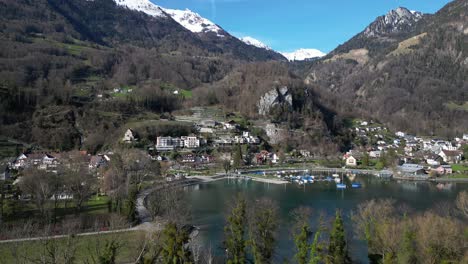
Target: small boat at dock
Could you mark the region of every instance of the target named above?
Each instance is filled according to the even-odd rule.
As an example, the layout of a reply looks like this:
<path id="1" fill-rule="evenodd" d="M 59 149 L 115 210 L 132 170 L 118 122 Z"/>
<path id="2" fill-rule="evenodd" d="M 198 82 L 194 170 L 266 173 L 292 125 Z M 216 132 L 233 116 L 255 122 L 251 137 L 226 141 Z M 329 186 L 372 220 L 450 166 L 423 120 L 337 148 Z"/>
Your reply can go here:
<path id="1" fill-rule="evenodd" d="M 362 186 L 362 184 L 358 182 L 354 182 L 354 184 L 353 182 L 351 187 L 354 188 L 361 188 Z"/>
<path id="2" fill-rule="evenodd" d="M 345 184 L 340 183 L 336 184 L 337 189 L 346 189 L 347 188 L 346 184 Z"/>

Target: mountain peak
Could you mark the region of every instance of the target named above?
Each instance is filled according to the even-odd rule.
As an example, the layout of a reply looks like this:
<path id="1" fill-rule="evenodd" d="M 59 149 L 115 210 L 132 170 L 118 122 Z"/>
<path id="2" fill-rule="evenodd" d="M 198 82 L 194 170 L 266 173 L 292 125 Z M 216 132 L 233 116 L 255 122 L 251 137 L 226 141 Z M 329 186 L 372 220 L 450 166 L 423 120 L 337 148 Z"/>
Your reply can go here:
<path id="1" fill-rule="evenodd" d="M 395 33 L 403 32 L 409 29 L 424 16 L 421 12 L 413 11 L 403 7 L 398 7 L 384 15 L 379 17 L 364 30 L 364 36 L 369 37 L 377 37 L 388 34 Z"/>
<path id="2" fill-rule="evenodd" d="M 300 61 L 307 60 L 309 59 L 322 57 L 326 55 L 326 53 L 316 49 L 298 49 L 298 50 L 291 52 L 286 52 L 280 53 L 284 56 L 290 61 Z"/>
<path id="3" fill-rule="evenodd" d="M 252 37 L 248 36 L 240 38 L 240 40 L 249 45 L 264 49 L 271 50 L 271 48 L 267 45 L 260 41 Z"/>

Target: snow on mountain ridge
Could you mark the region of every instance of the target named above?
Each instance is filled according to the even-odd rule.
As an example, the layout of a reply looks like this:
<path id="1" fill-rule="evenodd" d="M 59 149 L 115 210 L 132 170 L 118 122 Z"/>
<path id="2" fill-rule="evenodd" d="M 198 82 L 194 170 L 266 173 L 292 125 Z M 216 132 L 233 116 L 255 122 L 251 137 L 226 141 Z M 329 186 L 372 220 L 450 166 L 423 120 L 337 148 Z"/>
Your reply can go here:
<path id="1" fill-rule="evenodd" d="M 282 52 L 281 54 L 286 57 L 289 61 L 301 61 L 309 59 L 322 57 L 326 55 L 326 53 L 316 49 L 301 49 L 291 52 Z"/>
<path id="2" fill-rule="evenodd" d="M 249 45 L 264 49 L 271 50 L 271 48 L 267 45 L 260 41 L 252 37 L 248 36 L 240 38 L 240 40 Z"/>
<path id="3" fill-rule="evenodd" d="M 167 16 L 161 8 L 148 0 L 114 0 L 116 4 L 120 6 L 124 6 L 132 10 L 134 10 L 142 12 L 154 17 L 167 17 Z"/>
<path id="4" fill-rule="evenodd" d="M 188 30 L 195 33 L 205 33 L 212 32 L 216 33 L 220 38 L 225 36 L 224 32 L 221 28 L 211 21 L 188 9 L 183 10 L 171 9 L 162 8 L 148 0 L 114 0 L 117 5 L 124 6 L 130 9 L 142 12 L 154 17 L 161 17 L 161 18 L 170 16 L 177 22 Z"/>
<path id="5" fill-rule="evenodd" d="M 224 32 L 221 28 L 211 21 L 188 9 L 183 10 L 169 9 L 163 9 L 166 13 L 170 15 L 174 20 L 187 29 L 192 32 L 197 33 L 205 33 L 212 32 L 216 33 L 220 37 L 224 37 Z"/>

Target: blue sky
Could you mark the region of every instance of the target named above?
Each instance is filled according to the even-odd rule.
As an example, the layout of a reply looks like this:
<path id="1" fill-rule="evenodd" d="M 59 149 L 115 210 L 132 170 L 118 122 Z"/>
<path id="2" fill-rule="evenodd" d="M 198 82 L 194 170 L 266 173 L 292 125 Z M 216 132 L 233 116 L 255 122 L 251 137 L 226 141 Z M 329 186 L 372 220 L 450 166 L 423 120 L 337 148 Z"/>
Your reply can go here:
<path id="1" fill-rule="evenodd" d="M 386 13 L 390 10 L 401 6 L 426 13 L 434 13 L 450 1 L 446 0 L 327 0 L 323 1 L 313 0 L 150 0 L 156 4 L 168 8 L 184 9 L 188 8 L 211 20 L 232 34 L 239 37 L 250 36 L 258 39 L 278 51 L 291 51 L 301 48 L 315 48 L 325 52 L 329 52 L 342 43 L 361 31 L 378 16 Z"/>

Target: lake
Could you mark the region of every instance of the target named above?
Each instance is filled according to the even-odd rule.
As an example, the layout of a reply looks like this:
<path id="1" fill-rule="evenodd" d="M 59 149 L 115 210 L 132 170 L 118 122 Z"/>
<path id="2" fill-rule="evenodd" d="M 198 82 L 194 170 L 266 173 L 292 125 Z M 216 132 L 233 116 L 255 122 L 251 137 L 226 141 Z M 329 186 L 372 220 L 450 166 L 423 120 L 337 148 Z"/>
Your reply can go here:
<path id="1" fill-rule="evenodd" d="M 290 212 L 300 206 L 308 206 L 312 208 L 314 213 L 311 223 L 315 229 L 320 211 L 326 213 L 329 217 L 333 217 L 336 209 L 341 209 L 345 220 L 346 230 L 348 234 L 347 238 L 351 241 L 350 256 L 358 263 L 367 263 L 367 251 L 365 242 L 359 240 L 354 234 L 350 218 L 351 211 L 356 209 L 358 204 L 371 199 L 392 198 L 400 204 L 405 204 L 417 211 L 423 211 L 433 207 L 439 203 L 449 202 L 453 203 L 458 193 L 463 190 L 468 190 L 468 183 L 455 183 L 440 185 L 430 182 L 412 182 L 406 181 L 384 180 L 369 175 L 358 175 L 356 180 L 363 184 L 361 189 L 353 189 L 337 190 L 334 182 L 318 182 L 302 186 L 293 183 L 280 185 L 270 184 L 252 181 L 222 180 L 214 182 L 201 184 L 190 187 L 187 194 L 192 207 L 192 223 L 200 228 L 199 238 L 204 246 L 210 246 L 215 253 L 219 255 L 223 254 L 222 245 L 225 214 L 229 209 L 229 205 L 235 198 L 238 193 L 242 193 L 250 201 L 265 197 L 275 200 L 280 209 L 280 224 L 277 247 L 274 262 L 278 263 L 293 256 L 294 252 L 294 244 L 290 235 L 291 217 Z"/>

